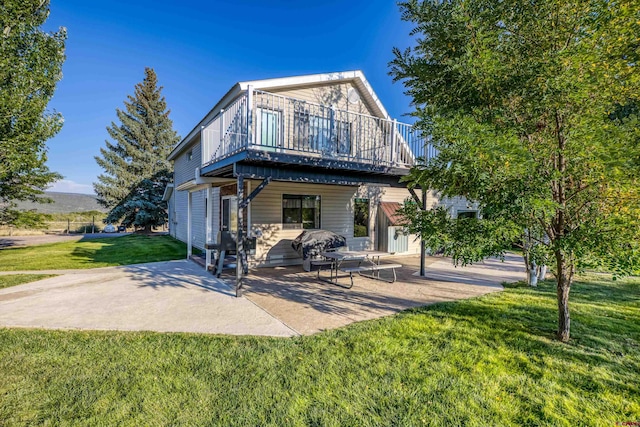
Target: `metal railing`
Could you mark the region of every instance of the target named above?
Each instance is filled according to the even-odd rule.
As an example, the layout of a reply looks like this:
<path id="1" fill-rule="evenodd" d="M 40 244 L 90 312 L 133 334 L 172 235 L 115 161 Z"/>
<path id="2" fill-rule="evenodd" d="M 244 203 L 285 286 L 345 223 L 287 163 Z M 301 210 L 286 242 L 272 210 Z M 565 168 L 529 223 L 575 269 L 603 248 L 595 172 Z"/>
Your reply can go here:
<path id="1" fill-rule="evenodd" d="M 206 166 L 245 149 L 346 161 L 381 166 L 408 168 L 414 165 L 418 157 L 434 157 L 435 151 L 425 136 L 411 125 L 395 121 L 335 108 L 298 99 L 256 90 L 250 93 L 246 92 L 202 128 L 202 164 Z"/>

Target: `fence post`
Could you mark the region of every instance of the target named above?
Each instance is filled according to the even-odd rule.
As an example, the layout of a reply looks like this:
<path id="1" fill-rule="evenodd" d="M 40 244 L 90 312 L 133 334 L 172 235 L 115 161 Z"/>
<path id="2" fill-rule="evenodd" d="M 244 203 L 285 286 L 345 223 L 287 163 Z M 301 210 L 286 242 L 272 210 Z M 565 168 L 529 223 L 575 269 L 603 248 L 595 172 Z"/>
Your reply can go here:
<path id="1" fill-rule="evenodd" d="M 68 218 L 67 223 L 68 223 L 67 226 L 67 234 L 70 234 L 70 221 Z"/>
<path id="2" fill-rule="evenodd" d="M 92 234 L 95 233 L 95 216 L 92 216 Z"/>

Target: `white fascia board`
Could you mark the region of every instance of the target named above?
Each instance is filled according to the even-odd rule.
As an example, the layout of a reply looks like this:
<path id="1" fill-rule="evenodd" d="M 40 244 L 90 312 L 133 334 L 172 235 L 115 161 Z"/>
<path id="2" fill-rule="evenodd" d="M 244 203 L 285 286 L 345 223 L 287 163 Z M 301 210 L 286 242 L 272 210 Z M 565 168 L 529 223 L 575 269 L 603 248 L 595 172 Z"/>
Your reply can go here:
<path id="1" fill-rule="evenodd" d="M 162 201 L 167 201 L 170 199 L 173 192 L 174 186 L 174 184 L 168 184 L 165 188 L 162 198 Z"/>
<path id="2" fill-rule="evenodd" d="M 356 85 L 371 106 L 378 110 L 376 112 L 381 118 L 389 119 L 389 115 L 361 70 L 348 71 L 318 74 L 279 78 L 241 82 L 237 83 L 243 92 L 250 85 L 259 90 L 266 90 L 276 88 L 289 88 L 299 86 L 304 86 L 316 84 L 320 84 L 333 81 L 354 81 Z"/>

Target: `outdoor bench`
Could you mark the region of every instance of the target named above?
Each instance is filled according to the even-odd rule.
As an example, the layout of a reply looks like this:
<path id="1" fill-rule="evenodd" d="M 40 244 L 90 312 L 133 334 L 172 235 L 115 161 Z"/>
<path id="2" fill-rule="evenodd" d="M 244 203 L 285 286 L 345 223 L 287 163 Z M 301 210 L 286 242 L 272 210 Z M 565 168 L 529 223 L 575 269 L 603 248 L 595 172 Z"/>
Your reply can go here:
<path id="1" fill-rule="evenodd" d="M 364 277 L 370 278 L 372 279 L 385 281 L 391 283 L 395 282 L 397 278 L 395 269 L 404 267 L 400 264 L 369 264 L 365 265 L 360 265 L 356 267 L 350 267 L 340 268 L 340 270 L 346 273 L 350 273 L 351 280 L 353 283 L 353 273 L 357 273 Z M 380 270 L 388 270 L 390 269 L 393 273 L 393 280 L 384 279 L 380 277 Z M 368 272 L 372 274 L 362 274 Z"/>

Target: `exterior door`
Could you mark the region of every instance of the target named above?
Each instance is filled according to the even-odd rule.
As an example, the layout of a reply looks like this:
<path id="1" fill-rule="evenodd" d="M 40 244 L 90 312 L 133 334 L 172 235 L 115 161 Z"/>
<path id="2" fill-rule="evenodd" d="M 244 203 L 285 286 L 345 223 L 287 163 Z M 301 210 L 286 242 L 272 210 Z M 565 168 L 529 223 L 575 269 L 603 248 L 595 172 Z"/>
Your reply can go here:
<path id="1" fill-rule="evenodd" d="M 237 215 L 238 211 L 237 198 L 236 196 L 226 196 L 222 198 L 222 210 L 221 227 L 221 231 L 237 231 Z"/>
<path id="2" fill-rule="evenodd" d="M 257 131 L 258 143 L 262 149 L 269 151 L 274 151 L 281 146 L 280 142 L 282 137 L 281 130 L 281 113 L 280 111 L 257 108 L 257 114 L 258 120 L 257 127 L 258 127 Z"/>

